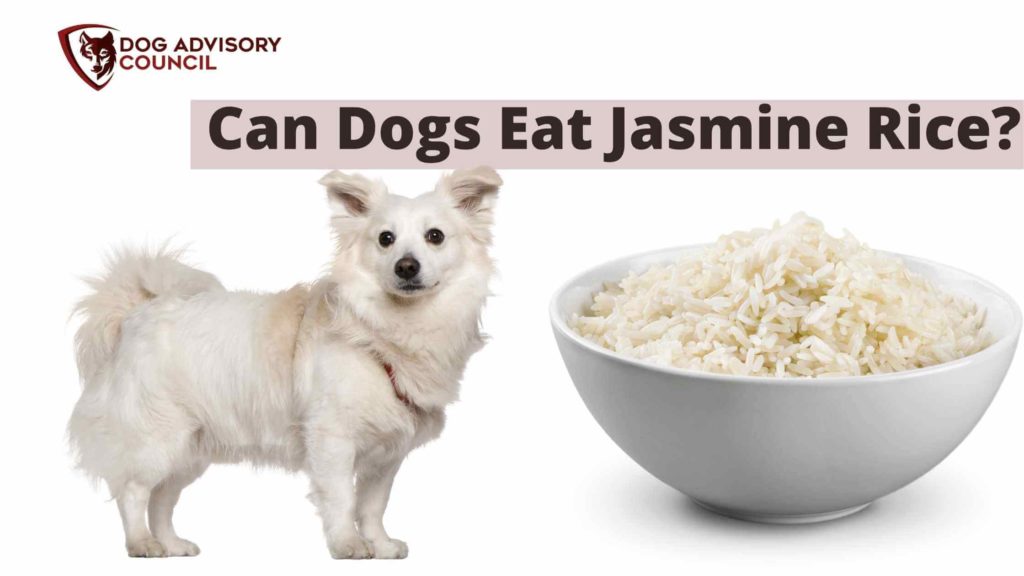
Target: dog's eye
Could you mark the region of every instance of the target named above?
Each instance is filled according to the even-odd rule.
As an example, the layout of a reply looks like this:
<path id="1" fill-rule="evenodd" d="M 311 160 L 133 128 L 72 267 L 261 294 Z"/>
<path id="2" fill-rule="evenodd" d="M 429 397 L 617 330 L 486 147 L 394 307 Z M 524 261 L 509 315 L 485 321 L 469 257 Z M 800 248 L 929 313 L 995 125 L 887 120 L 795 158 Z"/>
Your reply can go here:
<path id="1" fill-rule="evenodd" d="M 393 233 L 389 231 L 384 231 L 379 235 L 378 240 L 379 244 L 383 247 L 387 247 L 391 245 L 395 242 L 395 237 Z"/>
<path id="2" fill-rule="evenodd" d="M 427 231 L 425 238 L 428 243 L 436 245 L 440 245 L 444 241 L 445 237 L 443 232 L 438 229 L 434 228 Z"/>

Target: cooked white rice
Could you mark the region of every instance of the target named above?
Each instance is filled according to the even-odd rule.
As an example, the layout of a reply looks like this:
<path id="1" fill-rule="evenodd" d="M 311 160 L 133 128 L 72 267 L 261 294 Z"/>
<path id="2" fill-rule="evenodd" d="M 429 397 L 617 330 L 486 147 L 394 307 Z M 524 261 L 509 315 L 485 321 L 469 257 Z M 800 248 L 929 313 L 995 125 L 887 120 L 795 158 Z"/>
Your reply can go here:
<path id="1" fill-rule="evenodd" d="M 873 251 L 847 233 L 841 239 L 828 235 L 819 221 L 798 213 L 787 224 L 722 236 L 715 245 L 680 258 L 675 264 L 655 266 L 641 273 L 633 273 L 595 295 L 589 314 L 570 317 L 570 326 L 586 338 L 620 354 L 665 365 L 711 372 L 761 376 L 810 377 L 880 374 L 928 366 L 967 356 L 988 346 L 990 338 L 984 329 L 985 313 L 969 300 L 944 292 L 908 269 L 900 259 Z"/>

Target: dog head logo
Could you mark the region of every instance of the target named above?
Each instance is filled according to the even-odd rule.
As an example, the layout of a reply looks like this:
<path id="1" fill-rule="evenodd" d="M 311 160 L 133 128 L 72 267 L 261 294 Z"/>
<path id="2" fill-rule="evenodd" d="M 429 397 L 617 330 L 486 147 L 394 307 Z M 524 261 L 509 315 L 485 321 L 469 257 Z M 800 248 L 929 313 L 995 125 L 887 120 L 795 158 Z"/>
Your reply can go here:
<path id="1" fill-rule="evenodd" d="M 116 29 L 108 26 L 95 24 L 82 24 L 63 29 L 58 34 L 64 53 L 71 67 L 86 84 L 98 91 L 105 87 L 112 78 L 117 58 L 116 38 L 114 34 Z"/>

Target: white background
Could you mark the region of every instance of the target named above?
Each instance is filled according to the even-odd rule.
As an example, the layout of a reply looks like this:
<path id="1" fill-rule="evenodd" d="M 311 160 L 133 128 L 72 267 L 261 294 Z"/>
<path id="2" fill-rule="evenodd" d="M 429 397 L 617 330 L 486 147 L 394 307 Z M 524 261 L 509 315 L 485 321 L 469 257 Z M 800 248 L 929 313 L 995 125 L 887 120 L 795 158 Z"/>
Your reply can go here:
<path id="1" fill-rule="evenodd" d="M 273 290 L 316 278 L 331 254 L 319 171 L 190 171 L 187 112 L 192 98 L 255 99 L 917 99 L 1024 98 L 1020 3 L 859 2 L 689 3 L 558 3 L 550 1 L 487 7 L 481 4 L 335 2 L 317 6 L 296 2 L 109 4 L 95 1 L 5 8 L 3 84 L 0 335 L 4 377 L 0 387 L 0 542 L 0 571 L 69 573 L 338 573 L 519 573 L 530 570 L 588 573 L 709 571 L 731 573 L 959 572 L 1021 569 L 1019 517 L 1024 513 L 1024 468 L 1020 456 L 1024 368 L 1018 360 L 983 422 L 953 455 L 921 480 L 845 520 L 803 528 L 753 525 L 709 515 L 645 473 L 618 450 L 587 414 L 561 364 L 548 327 L 546 304 L 553 289 L 571 274 L 612 257 L 652 248 L 701 242 L 805 210 L 839 232 L 844 226 L 875 247 L 927 257 L 977 273 L 1022 299 L 1020 224 L 1024 171 L 505 171 L 495 250 L 502 273 L 485 317 L 493 342 L 474 359 L 442 440 L 414 453 L 400 475 L 387 519 L 391 533 L 410 542 L 407 562 L 331 563 L 302 477 L 240 467 L 216 467 L 185 493 L 177 515 L 179 532 L 204 548 L 198 559 L 127 560 L 115 505 L 71 468 L 63 429 L 78 392 L 67 313 L 84 289 L 75 276 L 97 271 L 103 249 L 120 242 L 152 244 L 171 235 L 193 246 L 193 259 L 234 288 Z M 55 31 L 80 22 L 106 23 L 134 35 L 281 35 L 279 55 L 220 55 L 217 73 L 116 73 L 109 87 L 96 94 L 67 68 Z M 372 172 L 406 195 L 431 188 L 437 170 Z"/>

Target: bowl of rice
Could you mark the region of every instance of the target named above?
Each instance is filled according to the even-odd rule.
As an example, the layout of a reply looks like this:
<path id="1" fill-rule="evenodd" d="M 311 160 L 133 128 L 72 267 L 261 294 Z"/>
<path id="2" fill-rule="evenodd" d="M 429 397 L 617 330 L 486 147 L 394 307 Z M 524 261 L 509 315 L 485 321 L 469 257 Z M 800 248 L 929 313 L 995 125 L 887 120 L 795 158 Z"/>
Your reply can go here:
<path id="1" fill-rule="evenodd" d="M 582 273 L 565 284 L 552 298 L 550 313 L 556 341 L 571 378 L 589 411 L 612 439 L 639 465 L 709 510 L 740 519 L 774 523 L 810 523 L 847 516 L 915 480 L 941 462 L 970 432 L 992 401 L 1010 365 L 1021 329 L 1021 310 L 1009 295 L 986 281 L 960 270 L 922 259 L 873 250 L 848 233 L 838 237 L 828 234 L 821 222 L 799 213 L 787 223 L 724 235 L 714 244 L 656 251 L 615 260 Z"/>

